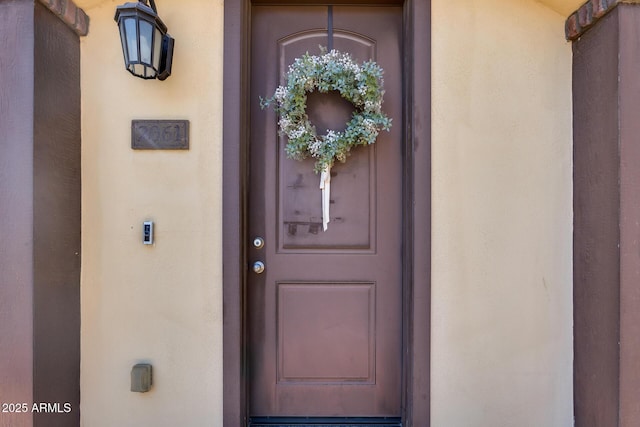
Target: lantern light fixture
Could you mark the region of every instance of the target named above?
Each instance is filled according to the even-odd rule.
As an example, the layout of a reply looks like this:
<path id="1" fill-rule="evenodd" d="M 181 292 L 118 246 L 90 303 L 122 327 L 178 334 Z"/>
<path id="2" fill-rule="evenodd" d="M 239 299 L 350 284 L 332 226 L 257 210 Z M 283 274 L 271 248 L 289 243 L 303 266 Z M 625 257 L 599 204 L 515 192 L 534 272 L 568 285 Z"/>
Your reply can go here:
<path id="1" fill-rule="evenodd" d="M 150 0 L 151 7 L 147 4 L 147 0 L 140 0 L 136 2 L 129 2 L 117 7 L 114 19 L 117 23 L 119 29 L 125 65 L 126 69 L 135 76 L 145 79 L 155 79 L 164 80 L 171 74 L 174 39 L 167 32 L 167 28 L 158 15 L 155 0 Z"/>

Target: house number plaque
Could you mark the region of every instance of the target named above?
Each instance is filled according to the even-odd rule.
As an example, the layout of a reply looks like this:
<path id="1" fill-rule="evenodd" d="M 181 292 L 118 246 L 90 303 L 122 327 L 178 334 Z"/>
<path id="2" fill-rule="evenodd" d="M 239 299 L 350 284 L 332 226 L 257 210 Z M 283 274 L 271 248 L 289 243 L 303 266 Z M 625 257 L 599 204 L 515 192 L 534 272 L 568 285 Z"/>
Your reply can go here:
<path id="1" fill-rule="evenodd" d="M 132 130 L 131 148 L 145 150 L 182 150 L 189 149 L 189 120 L 132 120 L 131 130 Z"/>

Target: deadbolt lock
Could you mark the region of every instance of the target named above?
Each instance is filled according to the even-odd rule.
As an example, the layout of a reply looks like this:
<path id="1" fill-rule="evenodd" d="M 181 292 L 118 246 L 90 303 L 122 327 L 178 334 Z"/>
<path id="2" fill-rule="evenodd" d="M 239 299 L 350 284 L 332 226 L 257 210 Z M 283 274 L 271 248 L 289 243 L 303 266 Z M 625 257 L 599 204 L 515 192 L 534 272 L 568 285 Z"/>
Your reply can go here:
<path id="1" fill-rule="evenodd" d="M 253 263 L 253 269 L 254 273 L 259 274 L 263 273 L 265 269 L 265 264 L 261 261 L 257 261 Z"/>
<path id="2" fill-rule="evenodd" d="M 255 237 L 253 241 L 253 245 L 256 249 L 260 249 L 264 247 L 265 243 L 264 239 L 261 237 Z"/>

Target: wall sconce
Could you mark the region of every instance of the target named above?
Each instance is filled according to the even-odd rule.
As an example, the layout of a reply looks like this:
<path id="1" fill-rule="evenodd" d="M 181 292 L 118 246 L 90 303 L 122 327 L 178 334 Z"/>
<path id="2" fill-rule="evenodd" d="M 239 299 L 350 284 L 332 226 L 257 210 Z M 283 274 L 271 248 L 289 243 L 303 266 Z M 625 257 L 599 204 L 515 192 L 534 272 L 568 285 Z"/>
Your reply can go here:
<path id="1" fill-rule="evenodd" d="M 155 79 L 164 80 L 171 74 L 174 39 L 167 32 L 167 28 L 158 15 L 154 0 L 150 0 L 151 8 L 147 4 L 147 0 L 126 3 L 117 7 L 114 19 L 117 23 L 119 28 L 124 59 L 126 69 L 134 75 L 144 79 Z"/>

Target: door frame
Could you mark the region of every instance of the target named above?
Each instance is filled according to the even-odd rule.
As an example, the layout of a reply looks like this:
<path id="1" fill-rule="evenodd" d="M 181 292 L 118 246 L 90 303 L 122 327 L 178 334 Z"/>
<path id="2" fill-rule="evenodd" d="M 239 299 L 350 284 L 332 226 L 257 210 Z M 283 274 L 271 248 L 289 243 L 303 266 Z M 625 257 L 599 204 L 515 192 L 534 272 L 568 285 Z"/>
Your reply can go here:
<path id="1" fill-rule="evenodd" d="M 430 426 L 430 333 L 431 211 L 431 0 L 334 0 L 331 4 L 370 5 L 398 4 L 403 6 L 404 22 L 403 94 L 404 100 L 403 203 L 403 426 Z M 250 32 L 251 0 L 225 0 L 224 13 L 223 168 L 223 426 L 228 427 L 246 426 L 248 422 L 247 406 L 246 319 L 246 282 L 248 269 L 247 250 L 249 242 L 247 232 L 247 189 L 249 108 Z M 301 0 L 255 1 L 252 3 L 309 4 Z M 321 0 L 312 4 L 327 4 Z"/>

